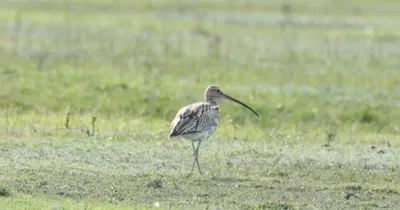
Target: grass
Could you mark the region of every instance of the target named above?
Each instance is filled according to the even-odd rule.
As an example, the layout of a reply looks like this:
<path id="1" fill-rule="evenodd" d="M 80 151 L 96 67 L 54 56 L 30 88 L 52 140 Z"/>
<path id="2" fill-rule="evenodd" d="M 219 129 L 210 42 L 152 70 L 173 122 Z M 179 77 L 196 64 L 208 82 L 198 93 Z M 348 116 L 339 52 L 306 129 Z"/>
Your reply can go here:
<path id="1" fill-rule="evenodd" d="M 73 200 L 69 199 L 61 199 L 57 198 L 57 199 L 45 197 L 41 196 L 42 197 L 36 196 L 28 196 L 24 195 L 26 196 L 22 196 L 0 199 L 0 204 L 2 207 L 2 209 L 29 209 L 39 210 L 46 209 L 98 209 L 96 210 L 105 209 L 123 210 L 132 209 L 125 205 L 112 204 L 96 202 L 77 202 Z M 139 206 L 138 204 L 137 208 L 145 209 L 147 207 Z"/>
<path id="2" fill-rule="evenodd" d="M 252 1 L 247 4 L 237 0 L 228 4 L 224 1 L 130 1 L 46 1 L 35 2 L 20 0 L 0 3 L 0 118 L 0 209 L 103 209 L 146 208 L 223 209 L 365 209 L 394 208 L 399 204 L 400 186 L 399 93 L 398 82 L 400 17 L 394 10 L 398 3 L 394 1 L 357 1 L 347 2 L 313 1 L 312 5 L 297 1 Z M 211 139 L 202 145 L 199 159 L 206 175 L 184 178 L 191 165 L 191 143 L 181 140 L 167 140 L 170 122 L 180 107 L 202 99 L 205 86 L 216 83 L 227 93 L 249 104 L 262 115 L 260 119 L 236 105 L 222 101 L 220 126 Z"/>

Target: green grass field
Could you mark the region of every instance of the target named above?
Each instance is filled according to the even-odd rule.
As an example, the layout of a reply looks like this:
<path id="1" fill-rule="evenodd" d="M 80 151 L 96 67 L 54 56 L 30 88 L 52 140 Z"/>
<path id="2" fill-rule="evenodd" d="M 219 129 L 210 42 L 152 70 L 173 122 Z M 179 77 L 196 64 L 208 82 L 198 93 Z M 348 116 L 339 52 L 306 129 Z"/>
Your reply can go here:
<path id="1" fill-rule="evenodd" d="M 395 0 L 311 1 L 215 0 L 137 0 L 67 0 L 63 1 L 37 0 L 2 0 L 0 7 L 0 209 L 298 209 L 400 209 L 400 25 L 399 2 Z M 260 119 L 236 104 L 221 102 L 220 125 L 212 138 L 202 144 L 198 158 L 205 174 L 185 178 L 192 165 L 191 143 L 182 139 L 167 139 L 170 123 L 180 107 L 203 99 L 204 90 L 210 84 L 216 84 L 225 92 L 250 105 L 261 115 Z"/>

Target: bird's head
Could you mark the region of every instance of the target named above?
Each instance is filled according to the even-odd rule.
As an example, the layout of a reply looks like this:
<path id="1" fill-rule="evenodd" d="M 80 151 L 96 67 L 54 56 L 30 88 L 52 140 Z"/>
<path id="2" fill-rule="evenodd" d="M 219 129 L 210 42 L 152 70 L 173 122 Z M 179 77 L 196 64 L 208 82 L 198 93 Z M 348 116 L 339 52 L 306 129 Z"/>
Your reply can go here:
<path id="1" fill-rule="evenodd" d="M 247 105 L 240 101 L 222 92 L 222 91 L 218 86 L 214 85 L 210 85 L 206 88 L 205 95 L 205 101 L 209 103 L 210 103 L 218 104 L 218 101 L 221 99 L 232 101 L 241 105 L 245 107 L 251 111 L 258 117 L 259 117 L 258 113 L 256 112 L 251 108 Z"/>

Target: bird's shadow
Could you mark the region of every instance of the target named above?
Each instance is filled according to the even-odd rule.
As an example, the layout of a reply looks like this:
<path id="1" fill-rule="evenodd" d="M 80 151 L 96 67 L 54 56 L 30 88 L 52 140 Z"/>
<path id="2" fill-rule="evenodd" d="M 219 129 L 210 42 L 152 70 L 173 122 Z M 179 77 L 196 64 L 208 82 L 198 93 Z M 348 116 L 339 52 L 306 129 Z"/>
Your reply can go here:
<path id="1" fill-rule="evenodd" d="M 196 180 L 204 180 L 202 181 L 203 183 L 205 179 L 206 180 L 220 182 L 243 182 L 250 181 L 250 179 L 248 178 L 240 178 L 227 176 L 211 173 L 211 176 L 207 174 L 199 175 L 193 175 L 193 174 L 189 176 L 187 175 L 182 175 L 181 178 Z"/>
<path id="2" fill-rule="evenodd" d="M 211 180 L 221 182 L 245 182 L 251 180 L 248 178 L 241 178 L 225 176 L 218 175 L 212 174 L 212 176 Z"/>

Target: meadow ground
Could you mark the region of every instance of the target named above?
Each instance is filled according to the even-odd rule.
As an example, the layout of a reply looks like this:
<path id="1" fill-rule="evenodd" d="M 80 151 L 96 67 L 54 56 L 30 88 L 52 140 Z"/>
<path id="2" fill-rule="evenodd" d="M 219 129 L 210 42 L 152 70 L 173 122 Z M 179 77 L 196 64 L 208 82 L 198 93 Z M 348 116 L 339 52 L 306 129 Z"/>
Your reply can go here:
<path id="1" fill-rule="evenodd" d="M 400 27 L 399 2 L 394 0 L 306 1 L 171 0 L 137 1 L 85 0 L 55 1 L 2 0 L 0 7 L 0 209 L 146 209 L 159 207 L 166 209 L 400 209 Z M 202 145 L 199 159 L 205 174 L 184 178 L 191 168 L 191 143 L 181 139 L 167 140 L 170 122 L 180 107 L 202 99 L 205 86 L 216 83 L 227 93 L 247 103 L 260 113 L 261 119 L 237 105 L 223 102 L 220 109 L 221 119 L 220 126 L 212 138 Z"/>

